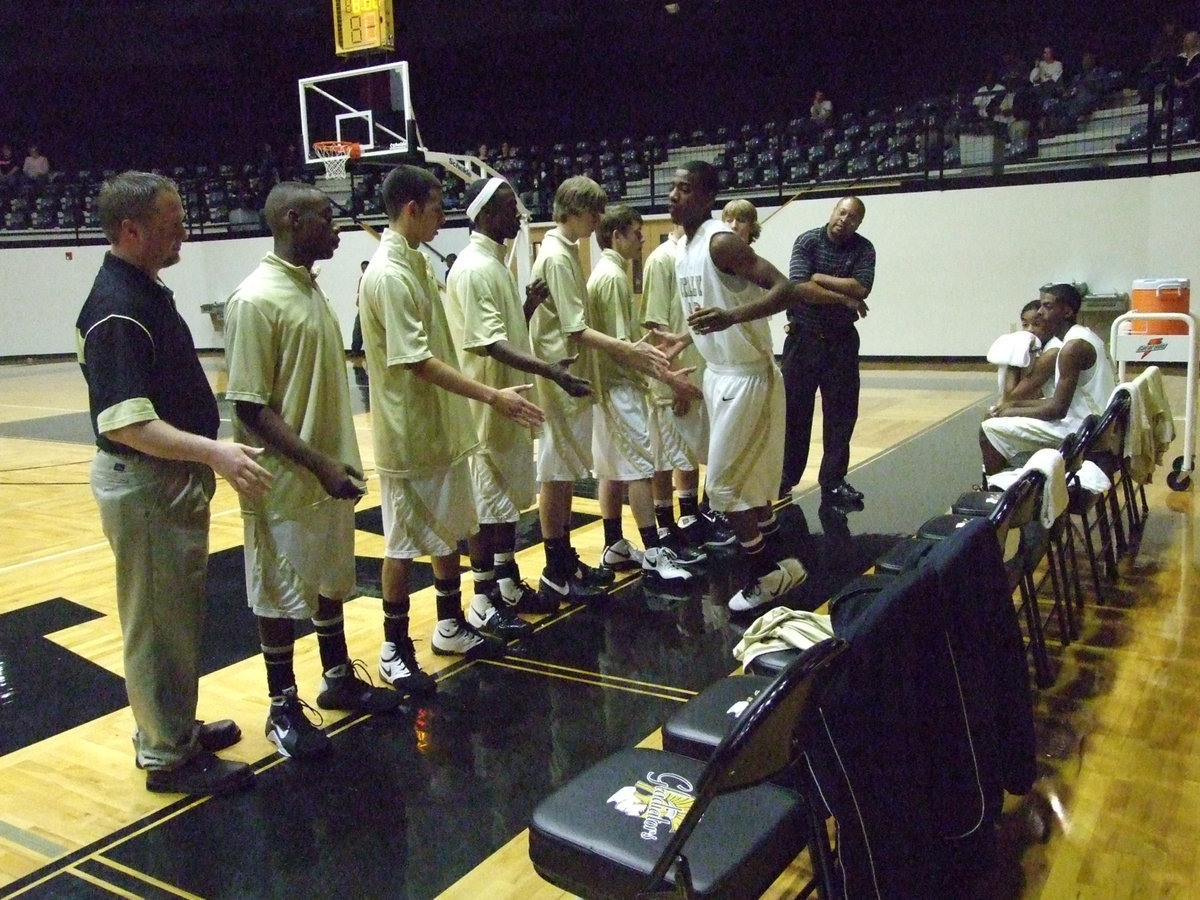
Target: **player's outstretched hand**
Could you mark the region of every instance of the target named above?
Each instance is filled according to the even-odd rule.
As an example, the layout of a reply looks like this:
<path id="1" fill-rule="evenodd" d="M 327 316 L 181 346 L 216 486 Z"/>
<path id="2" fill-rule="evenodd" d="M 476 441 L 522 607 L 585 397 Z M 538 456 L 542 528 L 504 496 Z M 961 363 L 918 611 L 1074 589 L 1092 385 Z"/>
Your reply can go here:
<path id="1" fill-rule="evenodd" d="M 525 290 L 525 302 L 522 308 L 527 322 L 530 319 L 538 307 L 550 297 L 549 287 L 544 280 L 538 279 L 528 285 Z"/>
<path id="2" fill-rule="evenodd" d="M 733 317 L 729 311 L 716 308 L 701 308 L 688 317 L 688 325 L 699 334 L 709 334 L 724 330 L 735 324 Z"/>
<path id="3" fill-rule="evenodd" d="M 588 379 L 576 376 L 569 372 L 568 368 L 577 361 L 578 355 L 564 358 L 550 365 L 553 381 L 571 396 L 578 398 L 587 397 L 592 395 L 591 383 Z"/>
<path id="4" fill-rule="evenodd" d="M 498 390 L 491 405 L 504 416 L 520 424 L 527 426 L 533 426 L 540 425 L 544 420 L 544 414 L 538 406 L 527 400 L 522 395 L 532 388 L 531 383 Z"/>
<path id="5" fill-rule="evenodd" d="M 366 493 L 365 483 L 362 473 L 350 465 L 327 457 L 315 473 L 327 493 L 333 498 L 357 501 Z"/>
<path id="6" fill-rule="evenodd" d="M 273 479 L 273 475 L 255 461 L 264 452 L 262 448 L 257 448 L 238 443 L 217 442 L 211 462 L 212 468 L 232 486 L 238 493 L 253 499 L 259 498 L 265 494 Z"/>
<path id="7" fill-rule="evenodd" d="M 661 377 L 669 368 L 669 359 L 667 355 L 649 343 L 644 338 L 633 344 L 623 343 L 622 363 L 627 366 L 657 379 Z"/>

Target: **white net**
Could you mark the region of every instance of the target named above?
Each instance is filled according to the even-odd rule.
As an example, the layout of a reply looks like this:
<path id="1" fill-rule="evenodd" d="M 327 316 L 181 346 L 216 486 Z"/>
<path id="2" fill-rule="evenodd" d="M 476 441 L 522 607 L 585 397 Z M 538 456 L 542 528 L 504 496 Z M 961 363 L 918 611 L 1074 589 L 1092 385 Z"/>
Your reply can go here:
<path id="1" fill-rule="evenodd" d="M 350 142 L 329 141 L 313 143 L 314 150 L 321 159 L 325 168 L 325 178 L 346 178 L 346 165 L 356 145 Z"/>

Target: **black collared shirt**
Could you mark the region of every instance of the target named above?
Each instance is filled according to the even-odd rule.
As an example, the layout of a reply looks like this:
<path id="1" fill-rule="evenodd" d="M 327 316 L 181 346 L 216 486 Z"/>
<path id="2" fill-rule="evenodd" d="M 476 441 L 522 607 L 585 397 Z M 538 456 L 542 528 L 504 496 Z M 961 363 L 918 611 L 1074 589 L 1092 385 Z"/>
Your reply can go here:
<path id="1" fill-rule="evenodd" d="M 789 280 L 800 283 L 811 280 L 814 274 L 854 278 L 869 291 L 873 285 L 876 256 L 874 247 L 868 239 L 856 233 L 840 245 L 829 239 L 826 225 L 801 233 L 794 243 L 788 274 Z M 809 326 L 823 330 L 835 331 L 854 327 L 858 316 L 852 309 L 839 305 L 802 304 L 788 309 L 788 319 L 790 323 Z"/>
<path id="2" fill-rule="evenodd" d="M 109 452 L 127 454 L 134 450 L 104 437 L 100 432 L 158 418 L 184 431 L 215 439 L 220 425 L 216 400 L 198 358 L 190 330 L 176 309 L 172 292 L 159 281 L 108 252 L 77 321 L 77 356 L 89 389 L 89 408 L 98 447 Z"/>

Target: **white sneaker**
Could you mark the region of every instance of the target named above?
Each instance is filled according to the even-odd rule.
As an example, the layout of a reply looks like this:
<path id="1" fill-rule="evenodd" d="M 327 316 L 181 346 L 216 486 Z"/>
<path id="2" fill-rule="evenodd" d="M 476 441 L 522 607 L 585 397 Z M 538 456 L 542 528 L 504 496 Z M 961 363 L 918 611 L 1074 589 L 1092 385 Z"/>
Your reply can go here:
<path id="1" fill-rule="evenodd" d="M 793 558 L 787 558 L 778 562 L 775 568 L 746 588 L 735 594 L 729 601 L 729 609 L 734 612 L 746 611 L 777 600 L 789 591 L 803 583 L 807 577 L 807 572 L 801 563 Z"/>
<path id="2" fill-rule="evenodd" d="M 604 568 L 616 571 L 634 569 L 643 565 L 644 552 L 634 547 L 626 538 L 622 538 L 616 542 L 604 548 L 601 558 L 601 564 Z"/>
<path id="3" fill-rule="evenodd" d="M 668 548 L 660 546 L 651 548 L 645 551 L 641 565 L 643 577 L 655 581 L 687 581 L 693 577 L 692 573 L 683 568 L 679 565 L 675 554 Z"/>
<path id="4" fill-rule="evenodd" d="M 399 645 L 384 641 L 381 646 L 379 670 L 380 676 L 401 694 L 417 697 L 432 695 L 437 689 L 437 684 L 434 678 L 422 670 L 416 658 L 413 643 L 410 638 L 404 638 Z"/>
<path id="5" fill-rule="evenodd" d="M 504 641 L 483 634 L 464 620 L 445 620 L 438 623 L 435 627 L 431 642 L 431 647 L 434 653 L 440 655 L 461 655 L 469 659 L 499 659 L 505 655 L 506 646 Z"/>

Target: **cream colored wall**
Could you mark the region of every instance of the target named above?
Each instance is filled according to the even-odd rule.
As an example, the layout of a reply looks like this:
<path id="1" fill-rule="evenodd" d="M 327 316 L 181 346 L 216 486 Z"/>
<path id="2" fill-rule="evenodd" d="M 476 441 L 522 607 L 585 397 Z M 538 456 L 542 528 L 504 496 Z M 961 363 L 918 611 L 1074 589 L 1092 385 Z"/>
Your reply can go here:
<path id="1" fill-rule="evenodd" d="M 982 356 L 996 334 L 1015 328 L 1020 306 L 1049 280 L 1085 281 L 1095 292 L 1128 291 L 1134 278 L 1194 277 L 1198 248 L 1191 221 L 1195 197 L 1200 195 L 1200 173 L 1091 182 L 884 195 L 866 198 L 868 212 L 861 231 L 874 242 L 879 258 L 869 317 L 860 324 L 864 356 Z M 73 352 L 73 324 L 103 256 L 101 247 L 0 249 L 0 358 Z M 224 299 L 271 245 L 267 237 L 185 244 L 180 264 L 162 273 L 200 347 L 220 347 L 222 342 L 199 305 Z M 348 344 L 360 261 L 375 251 L 375 239 L 353 228 L 344 232 L 336 256 L 322 264 L 321 282 L 341 320 Z M 795 235 L 826 222 L 833 200 L 796 200 L 774 215 L 768 206 L 759 211 L 765 227 L 756 249 L 785 273 Z M 432 243 L 441 254 L 460 251 L 467 241 L 466 228 L 447 228 Z M 662 215 L 644 223 L 647 255 L 669 224 Z M 594 239 L 581 248 L 585 272 L 597 252 Z M 773 324 L 778 349 L 782 343 L 782 315 Z M 549 226 L 543 224 L 530 229 L 535 243 Z M 439 277 L 445 272 L 433 256 Z"/>

